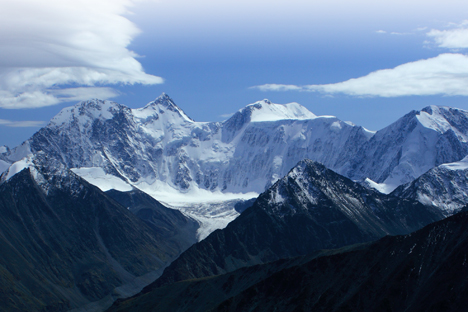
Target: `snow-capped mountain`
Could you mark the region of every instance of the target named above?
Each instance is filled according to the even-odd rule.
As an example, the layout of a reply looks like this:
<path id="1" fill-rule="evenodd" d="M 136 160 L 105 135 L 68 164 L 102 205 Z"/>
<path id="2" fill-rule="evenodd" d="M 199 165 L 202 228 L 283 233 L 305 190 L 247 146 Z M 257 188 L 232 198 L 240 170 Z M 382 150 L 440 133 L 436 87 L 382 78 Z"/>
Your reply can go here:
<path id="1" fill-rule="evenodd" d="M 49 156 L 60 160 L 70 168 L 102 168 L 105 174 L 117 177 L 129 184 L 138 185 L 147 191 L 161 189 L 164 185 L 183 193 L 196 189 L 227 192 L 261 192 L 285 174 L 299 161 L 306 158 L 321 162 L 326 166 L 354 180 L 362 180 L 366 178 L 383 185 L 382 189 L 388 192 L 400 185 L 411 181 L 430 169 L 443 163 L 457 161 L 468 155 L 468 112 L 459 109 L 431 106 L 419 111 L 413 111 L 391 125 L 375 133 L 331 116 L 318 117 L 297 103 L 281 105 L 264 100 L 246 106 L 224 122 L 195 122 L 182 111 L 167 95 L 164 94 L 141 109 L 132 109 L 114 102 L 94 100 L 80 103 L 73 107 L 65 108 L 29 140 L 15 149 L 2 151 L 2 161 L 17 161 L 31 153 L 43 151 Z"/>
<path id="2" fill-rule="evenodd" d="M 77 174 L 106 191 L 112 188 L 123 191 L 128 191 L 135 186 L 156 198 L 198 219 L 201 224 L 199 238 L 203 238 L 216 228 L 223 228 L 240 214 L 235 209 L 236 199 L 246 200 L 255 197 L 285 174 L 299 161 L 305 158 L 317 160 L 332 168 L 346 168 L 347 160 L 374 134 L 365 129 L 329 116 L 317 117 L 298 103 L 275 104 L 265 100 L 246 106 L 224 122 L 194 122 L 167 95 L 164 94 L 141 109 L 132 109 L 113 102 L 96 100 L 83 102 L 64 109 L 30 139 L 18 147 L 10 151 L 5 159 L 10 162 L 19 161 L 26 156 L 42 152 L 51 159 L 58 160 Z"/>
<path id="3" fill-rule="evenodd" d="M 388 193 L 400 185 L 410 182 L 432 168 L 439 165 L 458 161 L 468 155 L 468 112 L 460 109 L 446 107 L 430 106 L 418 111 L 412 111 L 389 126 L 379 131 L 362 147 L 357 155 L 351 161 L 351 170 L 343 173 L 347 176 L 357 180 L 368 178 L 381 185 L 380 189 Z"/>
<path id="4" fill-rule="evenodd" d="M 105 192 L 110 189 L 129 191 L 134 186 L 198 219 L 201 224 L 200 239 L 216 228 L 223 228 L 240 214 L 233 208 L 237 199 L 247 200 L 255 197 L 282 177 L 301 160 L 310 159 L 323 163 L 326 167 L 356 181 L 366 180 L 387 194 L 401 184 L 408 183 L 435 166 L 448 162 L 458 161 L 468 154 L 468 112 L 453 108 L 431 106 L 408 114 L 393 124 L 375 133 L 332 116 L 316 116 L 298 103 L 276 104 L 264 100 L 248 105 L 223 122 L 195 122 L 180 109 L 168 95 L 164 94 L 141 109 L 132 109 L 114 102 L 95 100 L 83 102 L 63 110 L 22 145 L 10 150 L 3 147 L 0 159 L 3 168 L 30 155 L 42 152 L 50 159 L 55 159 Z"/>
<path id="5" fill-rule="evenodd" d="M 372 136 L 372 132 L 329 116 L 318 117 L 297 103 L 281 105 L 264 100 L 247 106 L 223 123 L 193 122 L 168 96 L 164 94 L 155 101 L 140 109 L 130 109 L 122 105 L 107 101 L 87 101 L 63 110 L 31 138 L 9 156 L 9 160 L 16 161 L 28 154 L 43 151 L 49 156 L 60 160 L 70 168 L 102 168 L 106 174 L 111 174 L 131 184 L 142 185 L 152 185 L 156 182 L 160 182 L 182 192 L 186 192 L 193 188 L 227 192 L 260 192 L 284 175 L 299 161 L 307 157 L 322 162 L 330 168 L 340 169 L 355 150 Z"/>
<path id="6" fill-rule="evenodd" d="M 422 175 L 410 183 L 400 186 L 392 192 L 393 195 L 405 198 L 410 198 L 418 201 L 426 205 L 433 205 L 438 207 L 448 215 L 453 214 L 468 204 L 468 157 L 466 157 L 458 162 L 443 164 L 432 169 Z"/>

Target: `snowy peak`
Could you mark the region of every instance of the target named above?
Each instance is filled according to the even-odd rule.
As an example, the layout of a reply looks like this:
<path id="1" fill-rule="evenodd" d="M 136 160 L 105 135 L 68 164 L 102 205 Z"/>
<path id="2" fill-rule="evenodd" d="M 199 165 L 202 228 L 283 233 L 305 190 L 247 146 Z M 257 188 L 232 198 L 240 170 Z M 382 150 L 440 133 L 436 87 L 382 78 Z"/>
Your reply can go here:
<path id="1" fill-rule="evenodd" d="M 112 119 L 119 112 L 128 108 L 120 104 L 110 101 L 105 100 L 93 99 L 94 100 L 83 101 L 79 103 L 72 107 L 68 107 L 63 109 L 54 117 L 50 121 L 49 125 L 54 125 L 58 126 L 76 121 L 83 124 L 89 121 L 100 120 L 105 120 Z"/>
<path id="2" fill-rule="evenodd" d="M 346 195 L 350 195 L 350 197 L 356 197 L 359 192 L 368 192 L 358 184 L 342 176 L 327 168 L 321 163 L 307 159 L 301 161 L 283 178 L 276 183 L 272 188 L 268 190 L 270 198 L 270 205 L 277 208 L 280 215 L 296 213 L 299 207 L 316 206 L 329 200 L 336 201 L 346 201 Z M 285 205 L 285 202 L 290 203 Z"/>
<path id="3" fill-rule="evenodd" d="M 185 113 L 182 109 L 178 107 L 170 97 L 167 94 L 163 93 L 153 101 L 149 103 L 144 107 L 140 109 L 133 110 L 134 115 L 139 118 L 147 118 L 153 115 L 157 120 L 157 117 L 163 114 L 168 113 L 174 117 L 165 119 L 181 118 L 186 121 L 193 122 L 195 121 L 187 115 Z"/>
<path id="4" fill-rule="evenodd" d="M 465 141 L 467 141 L 468 125 L 468 112 L 460 109 L 453 108 L 441 106 L 436 106 L 432 105 L 424 108 L 419 112 L 416 115 L 417 120 L 425 127 L 436 131 L 440 133 L 444 133 L 451 129 L 461 138 Z"/>
<path id="5" fill-rule="evenodd" d="M 242 110 L 246 110 L 250 112 L 250 122 L 275 121 L 289 119 L 297 119 L 301 120 L 306 119 L 313 119 L 317 117 L 303 106 L 297 103 L 281 104 L 275 104 L 266 99 L 249 105 Z"/>
<path id="6" fill-rule="evenodd" d="M 401 197 L 416 200 L 426 205 L 432 205 L 441 209 L 446 215 L 450 215 L 456 212 L 463 207 L 468 204 L 468 156 L 460 161 L 452 163 L 443 164 L 430 170 L 408 184 L 402 185 L 396 189 L 392 194 Z"/>
<path id="7" fill-rule="evenodd" d="M 408 183 L 436 166 L 461 160 L 468 154 L 468 112 L 460 109 L 438 106 L 429 106 L 419 111 L 412 111 L 384 129 L 378 131 L 360 150 L 352 161 L 351 171 L 345 174 L 355 180 L 363 180 L 367 178 L 381 185 L 387 192 L 393 190 L 400 185 Z"/>
<path id="8" fill-rule="evenodd" d="M 302 120 L 315 119 L 317 116 L 298 103 L 280 104 L 275 104 L 266 99 L 248 105 L 234 114 L 234 115 L 223 123 L 223 127 L 231 134 L 223 134 L 223 141 L 230 141 L 235 133 L 251 122 L 264 122 L 286 120 Z"/>

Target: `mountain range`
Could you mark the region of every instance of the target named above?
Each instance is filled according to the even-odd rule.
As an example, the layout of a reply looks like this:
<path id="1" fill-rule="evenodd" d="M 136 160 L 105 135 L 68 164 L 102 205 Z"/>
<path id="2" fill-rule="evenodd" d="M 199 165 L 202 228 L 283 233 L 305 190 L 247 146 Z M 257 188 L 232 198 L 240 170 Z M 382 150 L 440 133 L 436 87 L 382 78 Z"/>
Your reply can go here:
<path id="1" fill-rule="evenodd" d="M 2 249 L 7 251 L 0 259 L 0 282 L 4 310 L 51 310 L 102 311 L 116 299 L 134 295 L 145 286 L 141 296 L 147 296 L 185 280 L 219 275 L 230 276 L 244 267 L 297 257 L 318 257 L 318 250 L 337 248 L 374 241 L 388 235 L 404 235 L 457 213 L 468 203 L 467 163 L 468 147 L 468 112 L 453 108 L 433 106 L 409 113 L 384 129 L 374 132 L 330 116 L 316 116 L 298 103 L 275 104 L 265 100 L 248 105 L 223 122 L 195 122 L 180 109 L 168 95 L 164 94 L 143 108 L 134 109 L 109 101 L 91 100 L 64 109 L 43 128 L 17 148 L 0 147 L 0 208 L 4 216 L 0 228 Z M 255 282 L 269 275 L 259 273 Z"/>
<path id="2" fill-rule="evenodd" d="M 468 112 L 456 108 L 429 106 L 420 111 L 412 111 L 384 129 L 374 132 L 332 116 L 316 116 L 298 103 L 275 104 L 265 100 L 248 105 L 223 122 L 195 122 L 182 111 L 167 94 L 162 95 L 141 109 L 131 109 L 115 102 L 95 100 L 82 102 L 72 107 L 65 108 L 44 127 L 21 145 L 12 149 L 4 146 L 0 151 L 0 169 L 6 170 L 8 166 L 28 156 L 42 152 L 60 162 L 85 179 L 105 191 L 112 189 L 127 191 L 137 187 L 167 205 L 195 218 L 201 224 L 197 236 L 200 241 L 214 230 L 225 226 L 239 215 L 234 206 L 238 202 L 256 197 L 282 177 L 301 160 L 308 159 L 320 162 L 341 175 L 375 188 L 384 193 L 389 193 L 399 186 L 410 182 L 438 165 L 459 161 L 467 155 Z"/>
<path id="3" fill-rule="evenodd" d="M 430 169 L 441 164 L 458 161 L 465 157 L 468 151 L 468 112 L 454 108 L 431 106 L 419 111 L 413 111 L 384 129 L 374 132 L 330 116 L 316 116 L 304 107 L 296 103 L 281 105 L 265 100 L 248 105 L 223 122 L 195 122 L 180 109 L 168 95 L 164 94 L 141 109 L 132 109 L 113 102 L 96 100 L 79 103 L 73 107 L 65 108 L 44 127 L 21 145 L 11 150 L 4 147 L 0 158 L 4 162 L 18 161 L 29 154 L 41 151 L 65 164 L 69 168 L 102 168 L 103 173 L 114 176 L 129 184 L 155 191 L 164 184 L 180 192 L 186 192 L 195 188 L 213 191 L 232 192 L 262 192 L 283 176 L 302 159 L 309 159 L 320 162 L 329 168 L 353 180 L 369 179 L 380 184 L 389 191 L 418 177 Z"/>

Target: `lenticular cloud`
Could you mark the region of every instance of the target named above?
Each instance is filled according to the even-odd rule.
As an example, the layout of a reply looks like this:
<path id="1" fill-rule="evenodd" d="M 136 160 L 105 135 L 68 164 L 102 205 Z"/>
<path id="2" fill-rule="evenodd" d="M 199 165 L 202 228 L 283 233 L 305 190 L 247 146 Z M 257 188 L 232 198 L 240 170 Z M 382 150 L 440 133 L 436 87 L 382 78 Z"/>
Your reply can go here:
<path id="1" fill-rule="evenodd" d="M 138 28 L 124 16 L 134 2 L 130 0 L 49 0 L 45 1 L 25 0 L 9 0 L 3 2 L 0 14 L 0 38 L 2 42 L 0 53 L 0 108 L 27 108 L 53 105 L 70 100 L 83 100 L 96 95 L 105 98 L 116 96 L 117 92 L 102 85 L 115 84 L 157 84 L 163 82 L 162 78 L 145 73 L 140 63 L 135 59 L 138 55 L 127 48 L 131 41 L 139 32 Z M 67 91 L 61 92 L 64 87 Z"/>

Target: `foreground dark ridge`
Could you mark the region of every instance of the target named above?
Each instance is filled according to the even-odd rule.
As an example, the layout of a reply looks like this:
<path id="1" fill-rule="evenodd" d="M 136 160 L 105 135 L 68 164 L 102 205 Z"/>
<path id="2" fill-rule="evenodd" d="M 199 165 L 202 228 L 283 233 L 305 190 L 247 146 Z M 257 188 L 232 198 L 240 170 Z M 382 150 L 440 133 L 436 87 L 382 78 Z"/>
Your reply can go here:
<path id="1" fill-rule="evenodd" d="M 179 281 L 222 274 L 247 266 L 308 254 L 320 249 L 337 248 L 348 245 L 375 240 L 386 235 L 406 234 L 445 217 L 438 208 L 423 205 L 416 201 L 401 199 L 369 190 L 313 161 L 306 160 L 299 163 L 287 176 L 280 180 L 266 192 L 260 195 L 256 202 L 223 230 L 217 230 L 204 240 L 192 246 L 170 265 L 156 282 L 145 288 L 142 292 L 148 292 L 159 287 Z"/>
<path id="2" fill-rule="evenodd" d="M 296 259 L 278 261 L 271 263 L 244 268 L 227 274 L 203 279 L 183 281 L 155 289 L 143 295 L 120 302 L 112 307 L 108 312 L 167 311 L 300 311 L 405 311 L 409 312 L 436 311 L 465 311 L 468 303 L 468 282 L 466 278 L 468 271 L 468 212 L 464 211 L 447 219 L 431 224 L 416 232 L 402 236 L 388 236 L 372 243 L 335 250 L 324 251 Z"/>
<path id="3" fill-rule="evenodd" d="M 179 212 L 162 207 L 153 202 L 147 201 L 144 206 L 147 215 L 159 214 L 166 227 L 153 227 L 150 220 L 143 221 L 119 203 L 77 176 L 58 162 L 42 159 L 34 159 L 34 166 L 23 170 L 0 185 L 0 299 L 0 311 L 65 311 L 103 300 L 101 304 L 109 306 L 115 298 L 131 295 L 155 279 L 166 265 L 193 242 L 185 236 L 185 231 L 190 231 L 191 223 Z M 133 203 L 142 202 L 137 197 Z M 143 196 L 137 192 L 134 197 Z"/>

